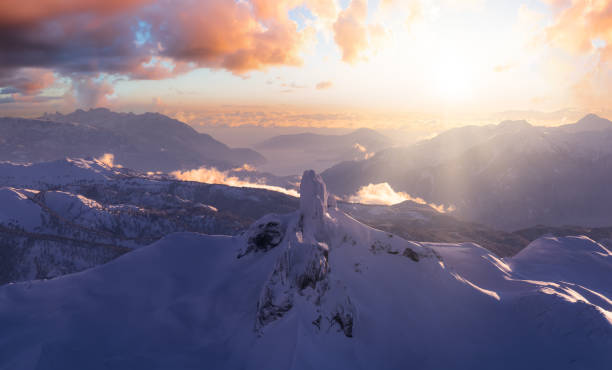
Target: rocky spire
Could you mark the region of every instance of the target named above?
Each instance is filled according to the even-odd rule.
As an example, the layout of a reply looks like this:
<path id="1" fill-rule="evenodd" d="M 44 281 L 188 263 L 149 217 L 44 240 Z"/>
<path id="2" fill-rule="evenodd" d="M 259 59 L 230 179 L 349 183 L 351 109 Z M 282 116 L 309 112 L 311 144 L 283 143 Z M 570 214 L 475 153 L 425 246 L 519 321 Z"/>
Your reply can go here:
<path id="1" fill-rule="evenodd" d="M 305 217 L 320 218 L 323 216 L 326 211 L 327 207 L 328 194 L 327 193 L 326 186 L 321 177 L 312 170 L 308 170 L 303 173 L 300 188 L 300 208 L 302 213 Z"/>
<path id="2" fill-rule="evenodd" d="M 327 211 L 327 205 L 328 195 L 325 184 L 320 175 L 316 174 L 313 170 L 308 170 L 303 173 L 300 188 L 300 209 L 302 216 L 305 239 L 307 235 L 314 235 L 318 234 L 322 231 Z"/>

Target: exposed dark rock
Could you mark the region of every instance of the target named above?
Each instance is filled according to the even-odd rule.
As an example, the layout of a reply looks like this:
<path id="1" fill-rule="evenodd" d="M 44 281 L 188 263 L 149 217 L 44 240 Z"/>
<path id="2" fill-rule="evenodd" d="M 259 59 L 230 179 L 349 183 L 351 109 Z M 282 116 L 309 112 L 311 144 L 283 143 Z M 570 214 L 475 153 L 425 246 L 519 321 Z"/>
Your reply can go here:
<path id="1" fill-rule="evenodd" d="M 276 220 L 268 220 L 260 223 L 255 226 L 249 231 L 250 235 L 248 237 L 246 250 L 240 253 L 237 257 L 240 258 L 252 252 L 266 252 L 277 246 L 282 242 L 284 235 L 284 231 L 281 222 Z"/>
<path id="2" fill-rule="evenodd" d="M 415 251 L 410 248 L 406 247 L 402 255 L 409 258 L 414 261 L 417 262 L 419 261 L 419 256 Z"/>
<path id="3" fill-rule="evenodd" d="M 257 323 L 259 327 L 261 327 L 280 318 L 293 307 L 292 296 L 284 296 L 280 302 L 274 302 L 278 297 L 275 296 L 272 290 L 266 288 L 265 293 L 266 296 L 258 302 L 257 313 Z"/>
<path id="4" fill-rule="evenodd" d="M 331 317 L 331 326 L 334 326 L 336 323 L 339 327 L 340 331 L 344 332 L 345 336 L 349 338 L 353 338 L 353 317 L 351 313 L 337 312 Z"/>
<path id="5" fill-rule="evenodd" d="M 391 251 L 391 246 L 390 244 L 386 244 L 380 241 L 381 240 L 376 240 L 370 247 L 369 249 L 372 254 L 376 254 L 380 252 L 387 252 Z"/>
<path id="6" fill-rule="evenodd" d="M 276 246 L 281 242 L 282 238 L 282 233 L 280 229 L 280 224 L 277 222 L 269 222 L 264 225 L 262 224 L 258 226 L 261 232 L 249 238 L 248 242 L 250 247 L 254 248 L 257 251 L 267 251 L 272 248 Z"/>

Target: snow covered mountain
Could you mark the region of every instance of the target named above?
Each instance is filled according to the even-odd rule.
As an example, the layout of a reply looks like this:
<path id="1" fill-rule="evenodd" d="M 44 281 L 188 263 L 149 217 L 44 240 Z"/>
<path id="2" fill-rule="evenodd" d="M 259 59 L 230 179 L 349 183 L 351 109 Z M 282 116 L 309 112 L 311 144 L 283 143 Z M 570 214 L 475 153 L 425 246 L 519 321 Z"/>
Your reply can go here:
<path id="1" fill-rule="evenodd" d="M 297 208 L 297 199 L 279 193 L 258 189 L 232 188 L 227 186 L 178 181 L 162 175 L 149 176 L 123 168 L 115 168 L 96 160 L 74 160 L 68 159 L 31 165 L 0 164 L 0 283 L 54 277 L 79 271 L 105 263 L 135 248 L 149 244 L 173 232 L 186 231 L 214 234 L 232 235 L 246 229 L 256 219 L 269 212 L 291 212 Z"/>
<path id="2" fill-rule="evenodd" d="M 406 201 L 399 204 L 389 206 L 381 205 L 369 205 L 353 203 L 338 202 L 338 208 L 352 217 L 369 226 L 395 234 L 407 240 L 412 240 L 449 243 L 474 242 L 501 257 L 513 256 L 528 245 L 532 241 L 549 233 L 544 230 L 534 230 L 529 235 L 530 239 L 524 234 L 508 232 L 491 228 L 481 224 L 462 221 L 448 214 L 441 213 L 428 205 L 419 204 L 412 201 Z M 591 235 L 577 232 L 564 235 Z"/>
<path id="3" fill-rule="evenodd" d="M 197 168 L 203 166 L 212 166 L 223 169 L 241 166 L 245 164 L 256 165 L 264 163 L 266 159 L 252 149 L 233 149 L 205 134 L 199 133 L 186 124 L 157 113 L 147 113 L 138 115 L 130 113 L 116 113 L 104 108 L 86 110 L 81 110 L 65 115 L 58 113 L 45 115 L 39 119 L 29 119 L 5 117 L 0 119 L 0 160 L 26 163 L 52 161 L 65 158 L 98 157 L 106 153 L 112 153 L 118 163 L 130 168 L 146 171 L 167 171 Z"/>
<path id="4" fill-rule="evenodd" d="M 555 226 L 578 225 L 594 227 L 612 225 L 612 193 L 608 190 L 612 178 L 612 122 L 591 115 L 572 125 L 550 128 L 533 126 L 524 121 L 509 121 L 496 125 L 463 127 L 447 131 L 434 138 L 408 147 L 385 150 L 366 160 L 341 163 L 325 171 L 322 175 L 334 193 L 343 196 L 350 196 L 367 184 L 389 183 L 394 190 L 404 192 L 432 203 L 455 207 L 454 215 L 459 218 L 506 230 L 514 230 L 540 224 Z"/>
<path id="5" fill-rule="evenodd" d="M 607 369 L 612 360 L 612 255 L 609 250 L 585 237 L 538 239 L 515 257 L 502 260 L 474 244 L 448 245 L 409 242 L 394 235 L 367 227 L 338 210 L 320 177 L 309 170 L 302 176 L 300 208 L 291 214 L 263 216 L 242 235 L 231 237 L 184 233 L 171 234 L 152 245 L 130 252 L 103 266 L 53 280 L 11 284 L 0 287 L 0 369 L 66 369 L 70 368 L 157 369 L 173 368 L 250 369 L 399 369 L 404 368 L 429 369 Z"/>

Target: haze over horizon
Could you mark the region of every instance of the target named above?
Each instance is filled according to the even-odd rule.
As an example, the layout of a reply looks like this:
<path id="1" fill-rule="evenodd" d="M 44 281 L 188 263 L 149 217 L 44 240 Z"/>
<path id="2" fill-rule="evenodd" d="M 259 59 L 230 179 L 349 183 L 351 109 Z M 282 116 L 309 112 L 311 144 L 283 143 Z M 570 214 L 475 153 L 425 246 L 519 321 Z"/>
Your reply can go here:
<path id="1" fill-rule="evenodd" d="M 66 113 L 78 108 L 107 107 L 115 111 L 160 112 L 188 123 L 196 128 L 239 125 L 401 129 L 425 137 L 448 128 L 468 124 L 496 123 L 504 119 L 526 119 L 535 124 L 556 125 L 573 122 L 590 112 L 611 119 L 609 87 L 612 83 L 612 2 L 608 0 L 529 0 L 503 3 L 486 0 L 379 0 L 314 0 L 190 1 L 140 0 L 118 1 L 63 1 L 7 0 L 0 5 L 0 48 L 0 109 L 2 115 L 32 117 L 55 111 Z"/>

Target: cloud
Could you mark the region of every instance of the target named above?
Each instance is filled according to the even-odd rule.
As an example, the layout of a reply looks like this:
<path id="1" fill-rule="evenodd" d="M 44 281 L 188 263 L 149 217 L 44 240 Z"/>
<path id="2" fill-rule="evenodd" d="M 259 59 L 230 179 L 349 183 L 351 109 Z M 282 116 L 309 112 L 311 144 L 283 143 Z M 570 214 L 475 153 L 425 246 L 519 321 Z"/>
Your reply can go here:
<path id="1" fill-rule="evenodd" d="M 368 8 L 368 0 L 352 0 L 344 10 L 336 0 L 47 0 L 3 0 L 0 5 L 0 89 L 4 95 L 13 94 L 28 95 L 39 94 L 54 82 L 60 81 L 75 93 L 74 102 L 98 104 L 113 92 L 107 84 L 121 79 L 142 80 L 156 80 L 172 78 L 198 68 L 221 69 L 243 77 L 250 72 L 280 66 L 300 66 L 303 62 L 302 54 L 317 40 L 317 32 L 332 33 L 345 62 L 352 63 L 365 59 L 389 35 L 383 20 L 376 16 L 378 6 Z M 299 7 L 307 9 L 314 19 L 298 23 L 291 18 L 291 11 Z M 413 18 L 418 13 L 413 5 L 407 8 Z M 107 82 L 92 84 L 103 74 Z M 326 88 L 332 85 L 322 82 L 318 88 Z M 421 4 L 419 1 L 410 0 L 410 4 Z"/>
<path id="2" fill-rule="evenodd" d="M 108 104 L 108 97 L 114 94 L 114 89 L 111 83 L 104 80 L 97 80 L 93 78 L 81 78 L 73 81 L 73 93 L 79 106 L 86 107 L 94 107 L 103 106 Z"/>
<path id="3" fill-rule="evenodd" d="M 320 18 L 324 20 L 334 20 L 337 18 L 339 11 L 339 6 L 335 0 L 306 0 L 306 4 L 311 11 Z"/>
<path id="4" fill-rule="evenodd" d="M 248 179 L 240 179 L 229 174 L 229 171 L 221 171 L 215 168 L 211 168 L 201 167 L 201 168 L 188 171 L 175 171 L 169 174 L 180 180 L 187 181 L 193 181 L 212 184 L 222 184 L 237 187 L 246 187 L 263 189 L 280 192 L 295 197 L 299 197 L 299 193 L 295 190 L 291 189 L 286 189 L 282 187 L 269 185 L 259 182 L 253 182 Z M 253 168 L 243 166 L 239 170 L 251 171 Z"/>
<path id="5" fill-rule="evenodd" d="M 257 169 L 256 168 L 248 164 L 243 164 L 243 166 L 232 169 L 233 172 L 243 172 L 241 171 L 249 172 L 253 172 Z"/>
<path id="6" fill-rule="evenodd" d="M 307 43 L 314 38 L 313 30 L 308 27 L 301 29 L 289 17 L 289 10 L 299 2 L 289 0 L 254 0 L 250 3 L 245 1 L 211 0 L 202 1 L 188 0 L 173 1 L 169 0 L 46 0 L 3 0 L 0 6 L 0 89 L 21 88 L 29 93 L 40 88 L 34 85 L 44 82 L 24 72 L 30 70 L 52 71 L 70 79 L 85 79 L 100 73 L 124 76 L 131 79 L 161 79 L 173 77 L 199 67 L 225 69 L 237 75 L 274 66 L 299 66 L 302 62 L 300 54 Z M 24 78 L 17 83 L 9 78 L 23 73 Z"/>
<path id="7" fill-rule="evenodd" d="M 497 65 L 493 67 L 493 71 L 496 72 L 500 73 L 509 71 L 513 69 L 516 65 L 513 63 L 506 63 L 508 64 L 503 64 Z"/>
<path id="8" fill-rule="evenodd" d="M 364 146 L 358 143 L 355 143 L 353 146 L 354 150 L 355 149 L 362 154 L 362 157 L 360 158 L 356 158 L 356 160 L 362 160 L 360 159 L 366 160 L 370 158 L 376 154 L 373 152 L 368 152 L 367 148 Z"/>
<path id="9" fill-rule="evenodd" d="M 322 81 L 318 83 L 315 86 L 317 90 L 325 90 L 330 88 L 333 86 L 333 82 L 331 81 Z"/>
<path id="10" fill-rule="evenodd" d="M 368 40 L 366 20 L 367 20 L 367 1 L 363 0 L 352 0 L 347 8 L 340 13 L 338 18 L 333 26 L 335 41 L 340 48 L 342 53 L 342 60 L 348 63 L 354 63 L 362 58 L 362 54 L 368 47 Z"/>
<path id="11" fill-rule="evenodd" d="M 110 13 L 123 11 L 135 6 L 150 3 L 152 0 L 47 0 L 43 1 L 37 0 L 3 0 L 0 4 L 0 24 L 19 25 L 25 25 L 39 22 L 50 18 L 64 16 L 86 12 L 106 14 Z"/>
<path id="12" fill-rule="evenodd" d="M 39 93 L 42 90 L 52 85 L 55 80 L 54 74 L 50 71 L 36 68 L 23 68 L 10 73 L 5 73 L 4 75 L 0 75 L 0 94 L 12 94 L 31 95 Z"/>
<path id="13" fill-rule="evenodd" d="M 286 83 L 281 84 L 281 87 L 286 87 L 294 89 L 303 89 L 309 87 L 306 85 L 301 85 L 295 82 L 292 82 L 288 84 Z"/>
<path id="14" fill-rule="evenodd" d="M 94 159 L 99 162 L 100 162 L 109 167 L 113 168 L 123 168 L 123 166 L 119 164 L 114 164 L 114 158 L 115 160 L 114 154 L 110 153 L 104 153 L 103 155 L 97 158 Z"/>
<path id="15" fill-rule="evenodd" d="M 549 45 L 567 52 L 571 55 L 590 58 L 590 67 L 584 68 L 585 72 L 578 81 L 574 84 L 573 89 L 576 97 L 581 104 L 588 106 L 598 106 L 602 107 L 608 105 L 612 102 L 609 92 L 609 87 L 612 82 L 611 64 L 612 60 L 612 0 L 581 1 L 577 0 L 546 0 L 554 14 L 553 20 L 545 29 L 544 39 Z"/>
<path id="16" fill-rule="evenodd" d="M 553 45 L 574 53 L 588 53 L 594 51 L 595 47 L 592 42 L 595 40 L 601 40 L 604 44 L 602 52 L 602 57 L 608 60 L 612 57 L 612 0 L 580 1 L 576 0 L 570 1 L 549 0 L 547 1 L 556 13 L 554 21 L 546 30 L 547 41 Z"/>
<path id="17" fill-rule="evenodd" d="M 373 11 L 369 13 L 367 0 L 351 0 L 347 8 L 341 11 L 333 25 L 334 39 L 342 54 L 342 60 L 350 64 L 356 64 L 357 62 L 367 60 L 369 56 L 378 52 L 383 42 L 389 38 L 389 31 L 385 26 L 386 22 L 398 14 L 387 14 L 389 9 L 396 7 L 401 15 L 409 11 L 412 17 L 413 8 L 412 5 L 408 6 L 405 2 L 396 1 L 401 4 L 395 4 L 395 1 L 384 1 Z"/>
<path id="18" fill-rule="evenodd" d="M 177 6 L 172 6 L 179 9 L 163 15 L 162 19 L 154 21 L 159 29 L 161 24 L 168 22 L 172 24 L 172 28 L 163 28 L 164 32 L 159 32 L 156 36 L 164 48 L 162 54 L 175 60 L 191 61 L 201 67 L 222 68 L 238 74 L 273 66 L 287 65 L 292 66 L 301 65 L 302 61 L 300 55 L 302 48 L 315 35 L 311 29 L 298 30 L 297 24 L 289 19 L 288 9 L 296 2 L 288 1 L 258 0 L 253 2 L 253 7 L 244 2 L 217 0 L 207 1 L 183 1 Z M 202 15 L 206 15 L 207 22 L 202 21 Z"/>
<path id="19" fill-rule="evenodd" d="M 252 4 L 242 1 L 213 0 L 201 1 L 190 0 L 126 1 L 50 1 L 33 4 L 33 0 L 19 1 L 8 0 L 2 3 L 3 14 L 0 18 L 0 46 L 3 51 L 0 61 L 0 68 L 12 68 L 31 66 L 55 69 L 64 73 L 91 72 L 121 73 L 134 78 L 159 79 L 183 73 L 196 66 L 226 69 L 237 74 L 277 65 L 301 65 L 299 54 L 304 43 L 311 35 L 308 29 L 298 31 L 297 24 L 289 19 L 289 8 L 296 1 L 253 0 Z M 151 63 L 154 57 L 159 58 L 160 63 Z"/>
<path id="20" fill-rule="evenodd" d="M 428 205 L 432 208 L 441 213 L 450 212 L 453 210 L 453 206 L 446 208 L 441 205 L 431 204 L 420 198 L 415 198 L 404 192 L 397 192 L 386 182 L 384 183 L 374 184 L 370 184 L 359 189 L 356 194 L 348 197 L 347 201 L 355 203 L 383 205 L 393 205 L 401 203 L 405 201 L 410 201 L 424 205 Z"/>

